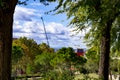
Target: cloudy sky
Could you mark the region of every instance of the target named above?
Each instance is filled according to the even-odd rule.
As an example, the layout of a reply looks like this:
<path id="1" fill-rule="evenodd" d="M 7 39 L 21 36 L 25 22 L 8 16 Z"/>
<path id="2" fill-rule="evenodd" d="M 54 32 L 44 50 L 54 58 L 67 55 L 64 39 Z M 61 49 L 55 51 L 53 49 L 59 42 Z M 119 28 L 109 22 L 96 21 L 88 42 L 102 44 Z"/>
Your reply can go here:
<path id="1" fill-rule="evenodd" d="M 38 44 L 43 42 L 47 43 L 44 30 L 43 24 L 41 18 L 42 16 L 45 24 L 47 34 L 50 46 L 54 48 L 66 47 L 81 48 L 86 48 L 85 43 L 84 45 L 83 40 L 81 36 L 85 35 L 84 34 L 84 32 L 80 32 L 80 34 L 76 35 L 73 34 L 75 34 L 76 33 L 71 31 L 74 30 L 69 27 L 67 27 L 68 21 L 67 22 L 65 14 L 53 15 L 46 15 L 44 14 L 45 12 L 50 10 L 54 8 L 56 4 L 54 2 L 54 4 L 52 3 L 48 6 L 43 6 L 45 5 L 38 3 L 40 2 L 29 2 L 28 5 L 25 6 L 21 5 L 17 5 L 15 11 L 14 18 L 13 35 L 14 38 L 25 37 L 23 36 L 34 39 Z M 73 36 L 71 35 L 75 35 Z"/>

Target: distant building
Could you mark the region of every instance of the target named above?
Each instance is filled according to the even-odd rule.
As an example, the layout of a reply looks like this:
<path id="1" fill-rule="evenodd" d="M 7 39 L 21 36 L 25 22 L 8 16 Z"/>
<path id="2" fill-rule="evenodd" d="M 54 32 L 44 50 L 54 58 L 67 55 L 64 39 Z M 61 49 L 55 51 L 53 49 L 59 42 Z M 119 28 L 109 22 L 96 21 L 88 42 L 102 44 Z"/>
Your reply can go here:
<path id="1" fill-rule="evenodd" d="M 79 49 L 78 47 L 76 54 L 77 52 L 77 56 L 84 56 L 85 54 L 85 53 L 84 49 Z"/>

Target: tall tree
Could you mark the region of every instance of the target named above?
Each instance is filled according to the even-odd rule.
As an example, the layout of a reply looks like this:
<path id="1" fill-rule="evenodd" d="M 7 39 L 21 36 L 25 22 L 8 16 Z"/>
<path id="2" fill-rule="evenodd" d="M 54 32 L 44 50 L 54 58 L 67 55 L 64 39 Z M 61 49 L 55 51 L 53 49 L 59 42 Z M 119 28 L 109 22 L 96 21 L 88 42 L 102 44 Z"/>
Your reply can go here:
<path id="1" fill-rule="evenodd" d="M 25 4 L 26 1 L 30 1 L 28 0 L 0 0 L 0 80 L 10 80 L 11 74 L 11 59 L 12 43 L 12 32 L 13 20 L 13 16 L 15 8 L 18 2 L 18 4 Z M 32 0 L 34 1 L 36 0 Z M 43 0 L 39 0 L 41 1 Z"/>
<path id="2" fill-rule="evenodd" d="M 0 0 L 0 80 L 10 80 L 11 72 L 11 58 L 12 42 L 12 30 L 13 20 L 13 16 L 16 4 L 17 4 L 17 0 Z"/>
<path id="3" fill-rule="evenodd" d="M 70 25 L 76 28 L 76 32 L 77 30 L 78 32 L 83 29 L 89 26 L 91 28 L 92 28 L 92 33 L 94 33 L 94 31 L 97 31 L 98 36 L 98 40 L 100 43 L 100 57 L 99 68 L 99 72 L 100 78 L 102 78 L 104 80 L 108 80 L 109 70 L 109 62 L 110 46 L 110 42 L 111 34 L 110 36 L 111 29 L 113 25 L 112 25 L 116 19 L 117 18 L 119 17 L 120 13 L 120 1 L 118 0 L 111 0 L 113 1 L 105 0 L 59 0 L 58 2 L 58 6 L 52 11 L 57 11 L 57 13 L 61 13 L 65 12 L 70 20 L 71 20 Z M 50 1 L 48 0 L 42 0 L 45 1 Z M 92 25 L 96 24 L 96 26 L 94 26 Z M 87 24 L 89 25 L 86 25 Z M 94 30 L 93 28 L 94 27 Z"/>

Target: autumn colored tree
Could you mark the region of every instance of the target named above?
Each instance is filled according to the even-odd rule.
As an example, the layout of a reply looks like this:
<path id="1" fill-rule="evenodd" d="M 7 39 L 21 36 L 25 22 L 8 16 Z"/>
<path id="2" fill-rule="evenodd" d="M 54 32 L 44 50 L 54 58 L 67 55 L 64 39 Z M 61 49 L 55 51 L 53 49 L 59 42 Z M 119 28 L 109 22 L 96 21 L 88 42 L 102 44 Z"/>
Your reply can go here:
<path id="1" fill-rule="evenodd" d="M 22 66 L 21 67 L 24 71 L 25 72 L 29 73 L 33 72 L 34 64 L 34 60 L 36 56 L 41 54 L 43 52 L 39 49 L 39 45 L 32 39 L 26 37 L 22 37 L 18 39 L 13 41 L 13 45 L 16 45 L 21 47 L 24 53 L 21 59 L 19 60 L 18 65 Z"/>
<path id="2" fill-rule="evenodd" d="M 38 45 L 40 50 L 43 52 L 41 53 L 45 52 L 54 53 L 54 49 L 49 47 L 46 43 L 42 43 Z"/>

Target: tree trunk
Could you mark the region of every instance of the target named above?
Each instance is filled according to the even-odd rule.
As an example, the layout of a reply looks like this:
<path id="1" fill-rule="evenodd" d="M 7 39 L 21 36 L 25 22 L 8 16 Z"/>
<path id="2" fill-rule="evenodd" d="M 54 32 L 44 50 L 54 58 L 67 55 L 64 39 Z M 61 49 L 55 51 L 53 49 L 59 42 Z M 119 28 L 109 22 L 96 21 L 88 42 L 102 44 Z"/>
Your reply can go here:
<path id="1" fill-rule="evenodd" d="M 106 24 L 104 28 L 101 32 L 103 33 L 101 33 L 102 35 L 101 40 L 100 51 L 100 55 L 99 68 L 99 75 L 102 80 L 109 80 L 109 62 L 110 48 L 110 33 L 112 24 L 112 20 L 109 20 Z"/>
<path id="2" fill-rule="evenodd" d="M 2 0 L 2 4 L 1 2 L 2 5 L 0 5 L 0 80 L 11 80 L 11 59 L 12 43 L 12 32 L 13 20 L 13 16 L 16 4 L 17 4 L 17 0 Z"/>

